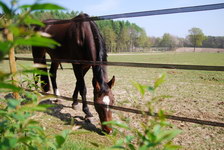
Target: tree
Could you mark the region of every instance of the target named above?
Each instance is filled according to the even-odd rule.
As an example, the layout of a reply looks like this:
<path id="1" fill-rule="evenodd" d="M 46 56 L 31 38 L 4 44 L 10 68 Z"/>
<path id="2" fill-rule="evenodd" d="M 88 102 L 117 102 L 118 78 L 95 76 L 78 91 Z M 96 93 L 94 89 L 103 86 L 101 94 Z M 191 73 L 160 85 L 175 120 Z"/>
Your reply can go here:
<path id="1" fill-rule="evenodd" d="M 130 36 L 128 30 L 128 28 L 124 26 L 121 26 L 121 30 L 119 35 L 117 39 L 117 48 L 118 52 L 122 51 L 125 52 L 129 51 L 130 47 L 130 39 L 131 41 Z"/>
<path id="2" fill-rule="evenodd" d="M 173 48 L 177 47 L 179 43 L 179 39 L 176 37 L 168 33 L 165 33 L 162 38 L 159 44 L 160 47 L 167 47 L 171 50 Z"/>
<path id="3" fill-rule="evenodd" d="M 189 40 L 193 46 L 194 48 L 194 53 L 195 51 L 195 47 L 202 46 L 202 42 L 206 39 L 205 38 L 204 34 L 200 28 L 197 28 L 195 27 L 189 30 L 189 37 L 188 35 Z"/>
<path id="4" fill-rule="evenodd" d="M 103 36 L 105 40 L 106 45 L 109 52 L 114 52 L 115 50 L 116 44 L 115 39 L 116 41 L 116 35 L 112 28 L 108 27 L 107 25 L 102 32 Z"/>
<path id="5" fill-rule="evenodd" d="M 144 48 L 142 49 L 146 48 L 149 48 L 151 45 L 150 40 L 145 31 L 143 29 L 141 33 L 140 31 L 140 34 L 136 41 L 136 46 L 139 47 Z"/>
<path id="6" fill-rule="evenodd" d="M 222 36 L 207 36 L 205 40 L 203 42 L 203 47 L 210 48 L 224 48 L 224 37 Z"/>

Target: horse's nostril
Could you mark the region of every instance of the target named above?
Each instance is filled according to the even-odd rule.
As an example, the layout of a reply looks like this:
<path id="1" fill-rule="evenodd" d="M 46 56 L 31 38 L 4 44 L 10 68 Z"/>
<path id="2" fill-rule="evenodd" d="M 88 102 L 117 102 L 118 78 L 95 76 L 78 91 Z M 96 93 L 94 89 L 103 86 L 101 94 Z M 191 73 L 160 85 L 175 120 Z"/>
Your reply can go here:
<path id="1" fill-rule="evenodd" d="M 104 131 L 104 132 L 108 134 L 114 133 L 113 132 L 113 130 L 111 129 L 106 128 L 102 130 Z"/>
<path id="2" fill-rule="evenodd" d="M 108 134 L 112 134 L 113 132 L 113 130 L 110 130 Z"/>

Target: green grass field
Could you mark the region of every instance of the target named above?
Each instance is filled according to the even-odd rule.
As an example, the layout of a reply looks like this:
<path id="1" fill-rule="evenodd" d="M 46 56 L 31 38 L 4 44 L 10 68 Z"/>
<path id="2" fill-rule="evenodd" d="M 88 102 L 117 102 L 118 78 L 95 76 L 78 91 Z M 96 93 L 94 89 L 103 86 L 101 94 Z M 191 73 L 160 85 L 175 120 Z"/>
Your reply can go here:
<path id="1" fill-rule="evenodd" d="M 157 104 L 158 109 L 162 108 L 168 113 L 174 115 L 214 121 L 224 122 L 224 72 L 206 71 L 181 70 L 171 69 L 158 69 L 142 68 L 109 66 L 107 71 L 110 79 L 114 74 L 116 77 L 116 83 L 113 89 L 117 105 L 129 107 L 135 107 L 142 104 L 149 99 L 151 95 L 147 94 L 143 99 L 132 84 L 132 81 L 136 81 L 142 84 L 151 85 L 157 77 L 163 73 L 166 73 L 166 82 L 160 87 L 156 93 L 156 95 L 170 95 L 171 97 Z M 132 62 L 153 63 L 176 64 L 199 65 L 224 66 L 224 53 L 181 53 L 170 52 L 166 53 L 144 53 L 110 54 L 107 61 L 118 62 Z M 175 126 L 184 132 L 175 139 L 175 143 L 182 145 L 184 149 L 223 149 L 224 145 L 223 138 L 224 132 L 223 128 L 214 127 L 199 125 L 191 123 L 172 121 Z M 117 138 L 101 136 L 96 133 L 83 129 L 77 131 L 77 135 L 72 135 L 66 143 L 64 149 L 105 149 L 113 144 Z M 40 114 L 35 117 L 41 121 L 44 126 L 48 129 L 49 133 L 58 133 L 60 130 L 73 128 L 67 122 L 59 117 L 45 114 Z M 58 70 L 58 83 L 59 89 L 64 96 L 71 97 L 75 86 L 75 79 L 72 70 Z M 86 76 L 86 81 L 88 92 L 87 99 L 92 101 L 93 98 L 91 82 L 93 72 L 89 71 Z M 115 111 L 114 112 L 115 121 L 121 115 L 131 118 L 135 122 L 142 119 L 136 115 Z M 0 69 L 4 71 L 8 71 L 8 62 L 6 61 L 0 64 Z M 65 116 L 69 114 L 73 117 L 72 110 L 70 110 L 65 112 L 61 111 L 60 114 Z M 18 61 L 18 64 L 23 65 L 31 65 L 32 62 Z M 71 64 L 63 64 L 63 67 L 71 67 Z M 96 113 L 94 112 L 95 119 L 98 119 Z M 84 132 L 88 132 L 86 133 L 78 134 L 78 132 Z M 133 127 L 138 125 L 133 123 Z M 25 55 L 17 55 L 21 57 Z M 26 55 L 26 57 L 30 57 L 30 55 Z"/>

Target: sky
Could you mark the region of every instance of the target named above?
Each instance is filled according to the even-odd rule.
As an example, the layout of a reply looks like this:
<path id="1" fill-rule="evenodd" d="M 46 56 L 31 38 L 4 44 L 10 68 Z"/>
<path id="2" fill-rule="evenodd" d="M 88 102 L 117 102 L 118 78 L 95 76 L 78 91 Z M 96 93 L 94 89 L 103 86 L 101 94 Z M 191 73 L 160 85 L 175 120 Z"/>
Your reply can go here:
<path id="1" fill-rule="evenodd" d="M 132 23 L 136 23 L 140 27 L 144 28 L 148 36 L 162 37 L 164 33 L 169 33 L 175 36 L 181 37 L 185 37 L 190 33 L 187 31 L 194 27 L 200 28 L 205 35 L 218 36 L 224 36 L 224 9 L 217 10 L 198 12 L 186 13 L 165 15 L 153 16 L 132 18 L 118 19 L 121 20 L 128 20 Z M 202 5 L 221 3 L 224 3 L 224 0 L 77 0 L 40 0 L 40 2 L 49 2 L 60 5 L 64 7 L 69 11 L 73 11 L 71 10 L 87 13 L 91 16 L 98 16 L 114 14 L 134 12 L 155 10 L 164 9 L 183 7 Z M 31 4 L 37 0 L 20 0 L 20 4 Z M 8 0 L 2 0 L 3 2 L 10 1 Z"/>

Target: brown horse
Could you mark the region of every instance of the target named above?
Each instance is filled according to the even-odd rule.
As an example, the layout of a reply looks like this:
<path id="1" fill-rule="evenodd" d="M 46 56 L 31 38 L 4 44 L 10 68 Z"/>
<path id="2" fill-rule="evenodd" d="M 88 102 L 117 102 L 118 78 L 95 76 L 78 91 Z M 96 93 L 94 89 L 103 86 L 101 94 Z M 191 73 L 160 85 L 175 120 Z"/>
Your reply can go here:
<path id="1" fill-rule="evenodd" d="M 53 49 L 38 47 L 33 47 L 32 52 L 34 60 L 34 63 L 46 64 L 46 52 L 50 55 L 52 61 L 50 69 L 51 76 L 50 76 L 53 88 L 54 94 L 59 95 L 56 82 L 56 75 L 58 67 L 61 62 L 57 60 L 61 59 L 72 60 L 101 61 L 99 62 L 107 61 L 107 53 L 104 40 L 103 39 L 95 22 L 93 21 L 72 21 L 67 23 L 61 24 L 47 25 L 43 28 L 37 27 L 34 29 L 40 31 L 50 34 L 52 38 L 56 41 L 62 45 Z M 74 90 L 72 107 L 74 108 L 78 103 L 78 91 L 82 97 L 83 109 L 87 117 L 92 117 L 92 116 L 87 105 L 86 96 L 86 87 L 84 77 L 88 70 L 92 67 L 93 75 L 92 84 L 94 88 L 94 105 L 97 112 L 99 116 L 101 123 L 105 121 L 112 121 L 112 113 L 110 109 L 109 110 L 109 105 L 113 105 L 114 99 L 111 89 L 115 81 L 115 76 L 108 82 L 106 66 L 98 65 L 76 64 L 72 64 L 75 76 L 77 80 L 75 90 Z M 49 80 L 48 76 L 41 75 L 41 83 L 42 87 L 45 92 L 49 91 L 50 87 Z M 102 129 L 107 133 L 111 133 L 112 129 L 106 125 L 102 125 Z M 85 14 L 81 14 L 73 19 L 86 19 L 90 17 Z M 42 70 L 47 71 L 47 68 L 39 68 Z M 44 23 L 46 23 L 53 20 L 45 20 Z"/>

